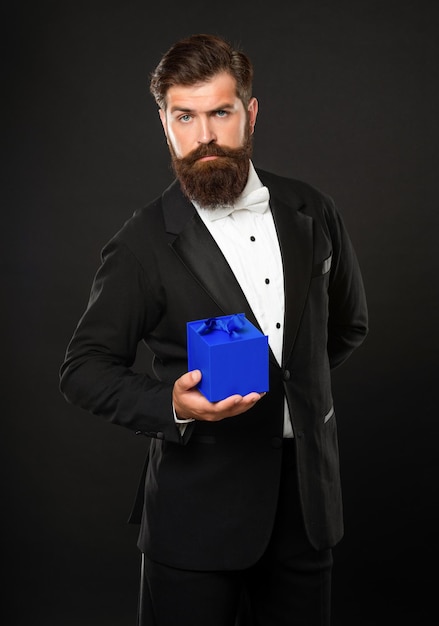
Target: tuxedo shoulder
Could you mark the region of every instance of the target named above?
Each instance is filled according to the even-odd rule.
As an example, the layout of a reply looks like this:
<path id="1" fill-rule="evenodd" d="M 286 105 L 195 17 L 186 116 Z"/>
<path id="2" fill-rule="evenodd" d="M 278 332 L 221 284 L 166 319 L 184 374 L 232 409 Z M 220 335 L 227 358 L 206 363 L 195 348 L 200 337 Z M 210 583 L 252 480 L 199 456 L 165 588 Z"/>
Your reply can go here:
<path id="1" fill-rule="evenodd" d="M 326 205 L 333 206 L 334 203 L 330 195 L 329 195 L 310 183 L 291 177 L 282 176 L 278 174 L 261 169 L 256 168 L 257 173 L 263 184 L 269 188 L 272 193 L 284 201 L 290 203 L 293 196 L 301 205 Z"/>
<path id="2" fill-rule="evenodd" d="M 161 197 L 158 197 L 149 203 L 136 209 L 115 234 L 114 237 L 119 238 L 130 238 L 141 233 L 145 236 L 145 233 L 158 228 L 163 222 Z"/>
<path id="3" fill-rule="evenodd" d="M 143 265 L 147 262 L 151 262 L 154 255 L 154 250 L 161 249 L 167 245 L 164 239 L 163 217 L 161 207 L 161 199 L 157 198 L 148 204 L 135 210 L 131 215 L 106 243 L 101 250 L 101 255 L 103 258 L 108 254 L 116 250 L 126 250 L 138 260 Z"/>

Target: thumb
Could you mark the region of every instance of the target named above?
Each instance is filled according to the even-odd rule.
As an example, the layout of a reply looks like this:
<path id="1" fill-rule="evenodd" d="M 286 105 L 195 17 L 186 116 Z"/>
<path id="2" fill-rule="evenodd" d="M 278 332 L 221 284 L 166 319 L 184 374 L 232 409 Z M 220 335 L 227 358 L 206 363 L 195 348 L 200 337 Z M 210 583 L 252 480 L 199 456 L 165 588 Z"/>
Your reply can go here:
<path id="1" fill-rule="evenodd" d="M 200 370 L 195 370 L 188 372 L 180 377 L 176 382 L 182 391 L 189 390 L 194 387 L 201 381 L 202 375 Z"/>

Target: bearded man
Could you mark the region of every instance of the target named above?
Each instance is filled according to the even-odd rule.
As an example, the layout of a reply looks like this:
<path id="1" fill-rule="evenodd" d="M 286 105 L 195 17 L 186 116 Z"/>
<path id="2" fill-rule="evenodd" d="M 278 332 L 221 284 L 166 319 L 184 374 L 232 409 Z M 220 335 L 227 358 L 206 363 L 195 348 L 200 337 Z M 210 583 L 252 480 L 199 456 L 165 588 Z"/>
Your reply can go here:
<path id="1" fill-rule="evenodd" d="M 342 364 L 367 334 L 367 306 L 358 262 L 341 217 L 331 198 L 305 183 L 256 169 L 252 162 L 252 141 L 259 105 L 252 93 L 252 66 L 248 57 L 215 35 L 195 35 L 174 44 L 162 58 L 151 77 L 151 91 L 157 103 L 177 180 L 157 199 L 134 214 L 105 247 L 88 304 L 69 345 L 61 371 L 61 390 L 69 401 L 149 439 L 149 456 L 132 520 L 140 522 L 138 546 L 143 556 L 138 624 L 142 626 L 234 626 L 241 607 L 246 606 L 245 623 L 260 626 L 329 626 L 332 547 L 342 538 L 343 526 L 336 421 L 331 391 L 331 369 Z M 199 370 L 187 371 L 186 322 L 241 312 L 269 338 L 269 393 L 252 392 L 211 402 L 196 388 L 203 374 Z M 153 355 L 152 376 L 132 371 L 140 341 L 145 341 Z"/>

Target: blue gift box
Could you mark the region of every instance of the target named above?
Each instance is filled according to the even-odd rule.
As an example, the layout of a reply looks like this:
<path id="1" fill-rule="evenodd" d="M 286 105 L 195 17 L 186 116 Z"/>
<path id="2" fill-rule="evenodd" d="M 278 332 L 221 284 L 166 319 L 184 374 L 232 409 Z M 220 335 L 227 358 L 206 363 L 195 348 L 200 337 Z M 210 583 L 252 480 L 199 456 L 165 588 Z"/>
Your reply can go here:
<path id="1" fill-rule="evenodd" d="M 244 312 L 233 315 L 229 315 L 188 322 L 187 329 L 188 371 L 199 369 L 202 373 L 202 379 L 198 386 L 199 390 L 212 402 L 218 401 L 234 394 L 246 395 L 251 392 L 267 392 L 269 387 L 268 360 L 268 337 L 262 333 L 246 318 Z"/>

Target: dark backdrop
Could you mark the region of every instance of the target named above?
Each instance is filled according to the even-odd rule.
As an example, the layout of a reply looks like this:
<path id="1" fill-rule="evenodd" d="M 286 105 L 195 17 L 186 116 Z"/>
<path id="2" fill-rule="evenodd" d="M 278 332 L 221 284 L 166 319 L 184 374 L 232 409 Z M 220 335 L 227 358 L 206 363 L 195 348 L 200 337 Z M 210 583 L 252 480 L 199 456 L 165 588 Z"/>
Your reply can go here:
<path id="1" fill-rule="evenodd" d="M 397 624 L 407 617 L 417 626 L 433 624 L 434 570 L 437 560 L 438 417 L 437 412 L 438 315 L 437 262 L 438 212 L 438 3 L 434 0 L 307 0 L 210 3 L 203 1 L 148 3 L 142 0 L 12 2 L 3 22 L 7 43 L 3 52 L 6 113 L 4 131 L 6 155 L 2 225 L 2 327 L 5 331 L 2 349 L 3 543 L 1 560 L 7 576 L 4 626 L 135 626 L 139 560 L 135 528 L 126 524 L 147 441 L 68 405 L 58 391 L 58 371 L 67 343 L 86 304 L 101 247 L 134 211 L 155 197 L 171 179 L 168 154 L 155 106 L 148 92 L 148 74 L 175 39 L 197 32 L 215 32 L 241 44 L 255 62 L 255 93 L 260 103 L 254 159 L 258 166 L 309 181 L 335 198 L 345 218 L 363 269 L 370 310 L 370 334 L 364 346 L 334 375 L 344 486 L 346 537 L 335 550 L 334 591 L 334 626 Z M 138 368 L 147 363 L 147 352 L 139 353 Z"/>

